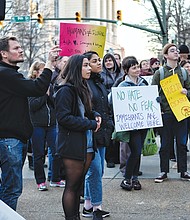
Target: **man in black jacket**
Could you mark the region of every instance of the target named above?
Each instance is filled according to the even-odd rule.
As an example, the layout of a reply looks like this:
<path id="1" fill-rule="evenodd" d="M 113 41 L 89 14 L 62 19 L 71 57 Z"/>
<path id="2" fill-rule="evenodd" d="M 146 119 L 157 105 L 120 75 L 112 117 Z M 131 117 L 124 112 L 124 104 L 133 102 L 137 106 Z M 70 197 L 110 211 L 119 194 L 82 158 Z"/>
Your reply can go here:
<path id="1" fill-rule="evenodd" d="M 44 95 L 48 89 L 52 74 L 52 64 L 55 60 L 59 52 L 58 46 L 53 47 L 50 51 L 43 73 L 35 80 L 25 79 L 22 74 L 19 73 L 17 63 L 24 61 L 23 54 L 23 50 L 15 37 L 4 37 L 0 39 L 0 167 L 2 171 L 1 175 L 0 194 L 0 199 L 8 205 L 14 210 L 16 211 L 17 201 L 22 192 L 22 169 L 26 155 L 27 150 L 26 143 L 32 133 L 33 128 L 30 120 L 27 96 L 35 96 L 35 97 Z"/>

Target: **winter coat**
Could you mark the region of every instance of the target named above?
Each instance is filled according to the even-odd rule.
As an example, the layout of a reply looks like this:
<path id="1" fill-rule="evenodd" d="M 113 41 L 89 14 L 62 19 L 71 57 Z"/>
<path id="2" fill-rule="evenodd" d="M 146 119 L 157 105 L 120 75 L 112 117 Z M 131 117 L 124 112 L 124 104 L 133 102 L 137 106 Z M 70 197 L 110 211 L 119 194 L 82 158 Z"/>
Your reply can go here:
<path id="1" fill-rule="evenodd" d="M 95 116 L 100 116 L 97 112 L 92 111 L 88 118 L 84 117 L 81 113 L 80 108 L 78 102 L 78 95 L 76 90 L 73 85 L 69 84 L 65 84 L 59 88 L 55 95 L 56 117 L 58 124 L 58 130 L 57 149 L 57 153 L 62 157 L 80 160 L 86 160 L 86 151 L 87 151 L 86 147 L 87 143 L 86 132 L 88 130 L 96 130 L 97 124 L 95 120 Z"/>
<path id="2" fill-rule="evenodd" d="M 87 82 L 89 86 L 92 93 L 92 97 L 93 109 L 99 113 L 101 114 L 102 120 L 101 126 L 98 132 L 94 133 L 95 140 L 97 147 L 108 146 L 109 146 L 111 138 L 112 133 L 114 128 L 111 111 L 109 107 L 109 105 L 107 95 L 107 91 L 104 84 L 100 74 L 98 73 L 91 73 L 91 76 L 89 80 L 87 80 Z"/>
<path id="3" fill-rule="evenodd" d="M 41 97 L 30 97 L 29 100 L 30 114 L 32 123 L 34 127 L 47 127 L 52 126 L 56 124 L 56 116 L 54 102 L 53 97 L 50 95 L 49 97 L 47 94 Z"/>
<path id="4" fill-rule="evenodd" d="M 137 84 L 136 84 L 130 79 L 128 75 L 126 75 L 125 80 L 121 82 L 118 86 L 119 87 L 135 86 L 144 86 L 148 85 L 148 83 L 144 78 L 140 77 L 138 77 Z"/>

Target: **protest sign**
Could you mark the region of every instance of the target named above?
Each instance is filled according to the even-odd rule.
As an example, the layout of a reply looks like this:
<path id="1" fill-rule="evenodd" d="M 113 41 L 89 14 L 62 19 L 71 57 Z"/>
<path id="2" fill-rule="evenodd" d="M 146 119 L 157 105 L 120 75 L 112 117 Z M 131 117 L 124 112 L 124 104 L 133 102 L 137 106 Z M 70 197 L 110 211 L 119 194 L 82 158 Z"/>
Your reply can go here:
<path id="1" fill-rule="evenodd" d="M 92 50 L 97 52 L 102 59 L 103 56 L 106 37 L 106 27 L 104 26 L 92 25 L 86 24 L 64 23 L 60 23 L 60 47 L 62 50 L 60 53 L 61 56 L 70 56 L 74 54 L 82 54 L 85 52 Z"/>
<path id="2" fill-rule="evenodd" d="M 159 127 L 163 126 L 161 114 L 160 105 L 156 100 L 158 96 L 158 88 L 156 84 L 152 86 L 140 86 L 118 87 L 112 87 L 112 95 L 114 115 L 115 125 L 116 132 L 123 131 L 138 129 L 142 129 L 155 127 Z"/>
<path id="3" fill-rule="evenodd" d="M 182 89 L 183 89 L 181 83 L 177 74 L 173 74 L 173 75 L 164 79 L 160 81 L 160 84 L 162 89 L 171 108 L 171 109 L 175 116 L 178 121 L 180 121 L 190 116 L 190 103 L 186 95 L 181 93 Z"/>

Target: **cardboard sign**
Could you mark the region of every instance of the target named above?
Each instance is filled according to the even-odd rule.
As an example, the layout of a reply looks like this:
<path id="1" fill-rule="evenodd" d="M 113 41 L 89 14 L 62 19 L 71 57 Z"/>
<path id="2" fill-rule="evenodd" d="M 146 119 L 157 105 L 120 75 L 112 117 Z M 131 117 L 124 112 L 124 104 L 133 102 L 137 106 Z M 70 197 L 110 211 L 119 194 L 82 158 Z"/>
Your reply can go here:
<path id="1" fill-rule="evenodd" d="M 61 56 L 70 56 L 74 54 L 83 54 L 83 53 L 91 50 L 97 52 L 102 59 L 103 56 L 106 37 L 106 27 L 104 26 L 93 25 L 85 24 L 65 23 L 60 23 L 60 47 L 62 50 L 60 53 Z"/>
<path id="2" fill-rule="evenodd" d="M 150 128 L 155 127 L 159 127 L 163 126 L 161 114 L 160 105 L 156 100 L 158 96 L 158 89 L 157 85 L 149 86 L 140 86 L 118 87 L 112 87 L 112 96 L 114 113 L 115 125 L 116 132 L 123 131 Z"/>
<path id="3" fill-rule="evenodd" d="M 190 103 L 186 95 L 181 93 L 182 89 L 183 89 L 181 83 L 177 74 L 175 74 L 171 76 L 164 79 L 160 81 L 160 84 L 162 89 L 171 108 L 171 109 L 175 116 L 178 121 L 180 121 L 190 116 Z"/>

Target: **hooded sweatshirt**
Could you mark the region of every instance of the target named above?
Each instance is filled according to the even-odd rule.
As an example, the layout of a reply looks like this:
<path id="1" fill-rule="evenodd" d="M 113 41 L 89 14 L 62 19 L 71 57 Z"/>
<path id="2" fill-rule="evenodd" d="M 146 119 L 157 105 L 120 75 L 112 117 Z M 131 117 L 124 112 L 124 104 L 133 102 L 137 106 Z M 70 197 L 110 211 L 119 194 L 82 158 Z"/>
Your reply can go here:
<path id="1" fill-rule="evenodd" d="M 102 79 L 103 77 L 104 82 L 103 82 L 105 85 L 108 92 L 109 93 L 111 92 L 111 88 L 117 79 L 121 77 L 124 74 L 122 74 L 114 57 L 112 54 L 106 54 L 103 59 L 103 64 L 102 62 L 103 70 L 101 74 Z M 108 57 L 112 57 L 110 58 L 112 59 L 114 63 L 114 67 L 112 72 L 109 72 L 111 71 L 107 69 L 105 65 L 105 61 Z"/>

